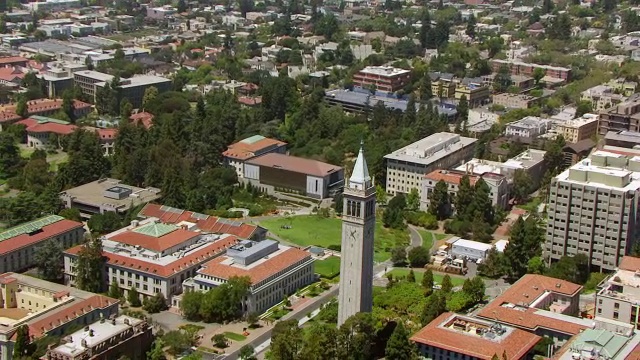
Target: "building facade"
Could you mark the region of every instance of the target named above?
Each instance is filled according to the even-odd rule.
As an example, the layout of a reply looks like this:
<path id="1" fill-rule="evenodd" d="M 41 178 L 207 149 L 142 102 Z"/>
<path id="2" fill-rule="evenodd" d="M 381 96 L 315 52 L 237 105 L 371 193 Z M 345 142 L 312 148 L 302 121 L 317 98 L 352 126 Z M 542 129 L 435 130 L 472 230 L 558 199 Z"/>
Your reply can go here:
<path id="1" fill-rule="evenodd" d="M 533 77 L 535 69 L 539 68 L 545 71 L 545 76 L 552 78 L 561 79 L 567 82 L 571 77 L 571 69 L 562 67 L 557 67 L 548 65 L 544 65 L 508 60 L 495 59 L 490 62 L 494 72 L 498 72 L 502 66 L 506 66 L 510 71 L 511 75 L 523 75 L 529 77 Z"/>
<path id="2" fill-rule="evenodd" d="M 582 160 L 553 179 L 550 185 L 545 253 L 550 262 L 559 260 L 562 256 L 583 253 L 589 257 L 591 266 L 607 271 L 612 271 L 617 268 L 623 256 L 629 252 L 632 246 L 638 239 L 638 223 L 640 216 L 638 210 L 640 182 L 640 162 L 638 158 L 602 151 L 596 151 L 587 159 Z"/>
<path id="3" fill-rule="evenodd" d="M 227 282 L 231 276 L 249 277 L 251 283 L 248 294 L 243 303 L 243 311 L 248 314 L 252 313 L 261 314 L 273 306 L 281 302 L 283 298 L 310 284 L 315 280 L 313 260 L 310 253 L 297 248 L 281 245 L 275 240 L 265 240 L 258 242 L 245 240 L 228 248 L 227 253 L 204 264 L 197 272 L 196 276 L 183 282 L 184 291 L 208 291 Z M 171 304 L 178 307 L 180 298 Z"/>
<path id="4" fill-rule="evenodd" d="M 500 93 L 493 96 L 492 101 L 494 105 L 500 105 L 506 108 L 511 109 L 527 109 L 539 103 L 540 98 L 529 95 L 519 94 L 504 93 Z"/>
<path id="5" fill-rule="evenodd" d="M 443 180 L 446 184 L 450 197 L 455 197 L 459 188 L 460 182 L 465 175 L 469 176 L 470 184 L 474 185 L 481 177 L 489 187 L 490 191 L 489 195 L 493 205 L 506 210 L 509 199 L 510 187 L 508 179 L 505 175 L 497 174 L 488 172 L 480 175 L 469 174 L 463 171 L 455 170 L 436 170 L 424 176 L 422 186 L 420 208 L 424 211 L 428 210 L 430 204 L 431 196 L 438 182 Z M 453 210 L 455 210 L 454 204 L 451 204 Z"/>
<path id="6" fill-rule="evenodd" d="M 460 164 L 471 159 L 475 150 L 476 139 L 464 137 L 457 134 L 443 132 L 434 134 L 384 156 L 387 170 L 386 192 L 392 197 L 400 193 L 407 194 L 413 189 L 417 190 L 422 197 L 422 182 L 424 175 L 438 169 L 446 169 Z"/>
<path id="7" fill-rule="evenodd" d="M 563 136 L 563 137 L 567 143 L 577 143 L 582 140 L 594 138 L 597 133 L 598 123 L 598 115 L 592 114 L 585 114 L 581 117 L 556 124 L 554 127 L 555 132 Z"/>
<path id="8" fill-rule="evenodd" d="M 79 222 L 68 220 L 56 215 L 51 215 L 10 228 L 0 233 L 0 273 L 9 272 L 20 271 L 37 265 L 35 261 L 35 257 L 36 249 L 48 241 L 53 241 L 64 249 L 72 247 L 83 241 L 84 231 L 83 224 Z"/>
<path id="9" fill-rule="evenodd" d="M 533 139 L 540 135 L 544 134 L 550 129 L 552 125 L 552 121 L 547 119 L 543 119 L 538 117 L 532 116 L 528 116 L 520 120 L 507 124 L 505 131 L 505 136 L 512 136 L 524 138 Z"/>
<path id="10" fill-rule="evenodd" d="M 353 76 L 353 80 L 354 86 L 366 89 L 375 88 L 376 91 L 389 92 L 395 92 L 402 89 L 410 82 L 411 72 L 408 70 L 386 66 L 368 66 L 361 70 Z"/>
<path id="11" fill-rule="evenodd" d="M 343 194 L 342 240 L 341 244 L 342 254 L 340 269 L 341 279 L 339 293 L 338 326 L 342 324 L 350 317 L 360 312 L 371 312 L 373 303 L 373 266 L 376 197 L 375 187 L 370 176 L 362 147 L 361 147 L 348 183 Z"/>
<path id="12" fill-rule="evenodd" d="M 149 87 L 154 87 L 161 93 L 171 89 L 171 80 L 167 78 L 150 75 L 137 75 L 130 78 L 124 78 L 120 79 L 119 87 L 122 98 L 127 98 L 135 109 L 141 107 L 144 93 Z M 74 79 L 74 85 L 80 88 L 83 93 L 95 100 L 97 90 L 113 80 L 113 76 L 111 75 L 90 70 L 83 70 L 73 73 Z"/>
<path id="13" fill-rule="evenodd" d="M 601 288 L 596 295 L 596 310 L 595 314 L 596 318 L 604 318 L 631 324 L 635 330 L 640 330 L 640 258 L 625 256 L 622 259 L 617 270 L 608 277 Z"/>
<path id="14" fill-rule="evenodd" d="M 598 134 L 604 136 L 610 131 L 625 131 L 640 132 L 640 99 L 635 99 L 620 103 L 601 112 L 598 125 Z"/>
<path id="15" fill-rule="evenodd" d="M 334 196 L 342 187 L 344 183 L 344 171 L 341 167 L 314 160 L 291 156 L 279 153 L 268 153 L 244 162 L 244 179 L 248 181 L 269 193 L 280 190 L 296 192 L 314 198 L 322 199 Z"/>
<path id="16" fill-rule="evenodd" d="M 269 153 L 276 153 L 285 154 L 286 152 L 287 143 L 274 139 L 267 138 L 260 135 L 255 135 L 228 146 L 227 150 L 223 154 L 223 158 L 226 165 L 233 167 L 236 171 L 238 178 L 244 178 L 244 162 L 258 156 Z"/>

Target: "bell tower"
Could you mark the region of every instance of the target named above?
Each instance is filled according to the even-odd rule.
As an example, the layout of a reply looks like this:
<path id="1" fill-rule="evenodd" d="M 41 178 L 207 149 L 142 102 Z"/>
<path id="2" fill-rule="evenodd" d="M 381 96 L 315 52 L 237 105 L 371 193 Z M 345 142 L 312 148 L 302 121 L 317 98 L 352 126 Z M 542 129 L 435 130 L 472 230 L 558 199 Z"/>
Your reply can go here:
<path id="1" fill-rule="evenodd" d="M 372 312 L 373 265 L 376 195 L 374 185 L 370 176 L 364 155 L 363 142 L 362 144 L 351 175 L 344 189 L 343 202 L 341 257 L 339 297 L 338 327 L 350 317 L 359 312 Z"/>

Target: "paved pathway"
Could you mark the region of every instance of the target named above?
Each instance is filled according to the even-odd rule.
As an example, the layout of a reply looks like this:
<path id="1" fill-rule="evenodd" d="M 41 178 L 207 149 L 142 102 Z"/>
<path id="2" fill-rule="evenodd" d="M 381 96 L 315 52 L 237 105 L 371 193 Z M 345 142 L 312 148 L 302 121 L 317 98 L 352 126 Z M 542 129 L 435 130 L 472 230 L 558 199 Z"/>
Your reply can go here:
<path id="1" fill-rule="evenodd" d="M 418 247 L 423 245 L 423 239 L 421 235 L 417 230 L 417 228 L 412 225 L 408 225 L 408 227 L 410 235 L 410 244 L 407 249 L 407 251 L 414 247 Z"/>

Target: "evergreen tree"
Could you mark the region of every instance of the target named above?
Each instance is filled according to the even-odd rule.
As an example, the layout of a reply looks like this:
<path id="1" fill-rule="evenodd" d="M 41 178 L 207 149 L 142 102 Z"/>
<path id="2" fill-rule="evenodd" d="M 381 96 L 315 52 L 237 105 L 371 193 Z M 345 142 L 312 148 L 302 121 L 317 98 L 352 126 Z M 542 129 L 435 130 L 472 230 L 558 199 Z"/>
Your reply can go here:
<path id="1" fill-rule="evenodd" d="M 121 290 L 116 280 L 113 280 L 109 287 L 108 296 L 115 299 L 120 299 L 122 296 L 123 295 Z"/>
<path id="2" fill-rule="evenodd" d="M 397 325 L 387 343 L 385 350 L 385 359 L 390 360 L 408 360 L 416 358 L 414 351 L 414 345 L 409 340 L 409 334 L 400 320 Z"/>
<path id="3" fill-rule="evenodd" d="M 455 199 L 455 210 L 459 217 L 464 216 L 468 213 L 468 209 L 472 203 L 474 199 L 474 191 L 470 183 L 469 175 L 464 175 L 461 179 Z"/>
<path id="4" fill-rule="evenodd" d="M 431 78 L 428 73 L 425 73 L 421 79 L 420 84 L 420 98 L 421 102 L 424 102 L 430 100 L 433 96 L 432 89 L 432 85 Z"/>
<path id="5" fill-rule="evenodd" d="M 102 253 L 102 243 L 99 237 L 94 237 L 84 244 L 80 250 L 77 257 L 76 279 L 76 283 L 79 289 L 91 292 L 97 293 L 101 292 L 104 284 L 103 279 L 104 271 L 103 267 L 104 261 Z"/>
<path id="6" fill-rule="evenodd" d="M 64 272 L 64 267 L 63 250 L 60 244 L 54 240 L 50 240 L 38 247 L 34 258 L 37 264 L 39 275 L 45 280 L 55 282 L 59 281 L 63 278 Z"/>
<path id="7" fill-rule="evenodd" d="M 16 143 L 16 139 L 7 131 L 0 132 L 0 178 L 5 179 L 15 176 L 19 166 L 22 161 L 19 148 Z"/>
<path id="8" fill-rule="evenodd" d="M 552 22 L 547 32 L 549 38 L 557 40 L 571 40 L 571 20 L 568 13 L 564 12 L 556 16 Z"/>
<path id="9" fill-rule="evenodd" d="M 120 103 L 120 113 L 121 119 L 124 119 L 125 121 L 130 118 L 131 115 L 133 110 L 133 106 L 129 101 L 128 99 L 124 98 L 123 98 Z"/>
<path id="10" fill-rule="evenodd" d="M 334 324 L 323 322 L 314 322 L 310 327 L 306 329 L 304 339 L 304 346 L 300 355 L 300 359 L 312 360 L 337 359 L 338 350 L 337 346 L 338 330 Z"/>
<path id="11" fill-rule="evenodd" d="M 158 90 L 156 87 L 152 86 L 146 89 L 143 95 L 142 106 L 143 110 L 146 110 L 157 97 L 158 95 Z M 198 98 L 202 100 L 202 97 Z M 204 100 L 203 102 L 203 107 L 204 105 Z"/>
<path id="12" fill-rule="evenodd" d="M 495 76 L 493 86 L 494 91 L 500 93 L 506 92 L 512 83 L 511 74 L 509 69 L 506 65 L 502 65 L 498 70 L 497 74 Z"/>
<path id="13" fill-rule="evenodd" d="M 494 247 L 493 247 L 488 251 L 486 259 L 478 266 L 478 273 L 483 276 L 490 278 L 497 278 L 503 275 L 503 264 L 502 259 L 503 255 Z"/>
<path id="14" fill-rule="evenodd" d="M 434 282 L 434 278 L 433 273 L 431 269 L 427 269 L 424 273 L 421 283 L 421 284 L 425 290 L 425 294 L 430 295 L 433 291 Z"/>
<path id="15" fill-rule="evenodd" d="M 373 317 L 370 313 L 357 313 L 346 320 L 339 329 L 338 340 L 338 358 L 343 359 L 364 360 L 373 358 L 373 347 L 376 334 Z"/>
<path id="16" fill-rule="evenodd" d="M 76 118 L 75 114 L 74 105 L 73 93 L 71 90 L 67 90 L 63 93 L 63 97 L 62 110 L 67 116 L 70 120 L 71 123 L 75 123 Z"/>
<path id="17" fill-rule="evenodd" d="M 433 215 L 439 220 L 442 220 L 448 218 L 450 214 L 451 206 L 450 198 L 447 184 L 443 180 L 439 180 L 436 184 L 433 191 L 430 195 L 430 201 L 429 205 L 428 212 Z"/>
<path id="18" fill-rule="evenodd" d="M 177 7 L 177 12 L 179 13 L 183 13 L 187 11 L 187 5 L 185 0 L 178 0 Z"/>
<path id="19" fill-rule="evenodd" d="M 29 116 L 28 109 L 27 100 L 25 96 L 20 96 L 17 103 L 15 113 L 23 118 L 25 118 Z"/>
<path id="20" fill-rule="evenodd" d="M 451 279 L 451 277 L 447 274 L 443 277 L 441 287 L 442 292 L 446 294 L 451 293 L 453 286 Z"/>
<path id="21" fill-rule="evenodd" d="M 20 359 L 26 356 L 29 357 L 29 352 L 30 338 L 29 329 L 28 325 L 24 324 L 18 327 L 17 332 L 15 343 L 13 349 L 13 359 Z"/>
<path id="22" fill-rule="evenodd" d="M 403 123 L 404 127 L 411 127 L 415 126 L 417 117 L 416 111 L 417 109 L 416 105 L 415 96 L 411 93 L 408 100 L 406 109 L 404 113 L 403 119 Z"/>
<path id="23" fill-rule="evenodd" d="M 298 327 L 298 321 L 294 319 L 277 322 L 273 328 L 270 347 L 267 358 L 272 359 L 296 359 L 302 349 L 303 342 L 302 333 Z"/>
<path id="24" fill-rule="evenodd" d="M 407 281 L 410 282 L 415 283 L 416 281 L 415 274 L 413 270 L 414 269 L 411 269 L 408 274 L 407 277 Z"/>
<path id="25" fill-rule="evenodd" d="M 141 305 L 140 297 L 138 292 L 135 286 L 132 286 L 129 291 L 128 289 L 127 295 L 127 299 L 130 305 L 134 307 L 140 307 Z"/>
<path id="26" fill-rule="evenodd" d="M 541 11 L 542 11 L 543 14 L 549 14 L 553 11 L 554 7 L 554 4 L 552 0 L 543 0 L 542 7 Z"/>
<path id="27" fill-rule="evenodd" d="M 475 17 L 472 13 L 468 18 L 467 22 L 466 31 L 465 30 L 466 35 L 470 37 L 471 39 L 475 39 L 476 33 L 476 21 Z M 548 1 L 550 0 L 546 0 L 544 1 Z"/>
<path id="28" fill-rule="evenodd" d="M 421 315 L 421 321 L 423 326 L 427 325 L 434 320 L 439 316 L 446 311 L 446 298 L 445 294 L 441 291 L 435 291 L 428 297 L 424 305 L 422 314 Z"/>

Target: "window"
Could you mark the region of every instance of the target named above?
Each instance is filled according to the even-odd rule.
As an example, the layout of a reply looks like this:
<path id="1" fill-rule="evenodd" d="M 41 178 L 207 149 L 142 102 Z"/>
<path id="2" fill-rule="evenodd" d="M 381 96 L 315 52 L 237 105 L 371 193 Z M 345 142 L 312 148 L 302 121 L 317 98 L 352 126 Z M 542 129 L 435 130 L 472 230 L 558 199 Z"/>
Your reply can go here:
<path id="1" fill-rule="evenodd" d="M 614 302 L 614 309 L 619 309 L 620 308 L 620 304 L 616 302 L 615 304 Z"/>
<path id="2" fill-rule="evenodd" d="M 619 313 L 616 311 L 614 311 L 613 315 L 613 319 L 618 319 L 619 317 Z"/>

